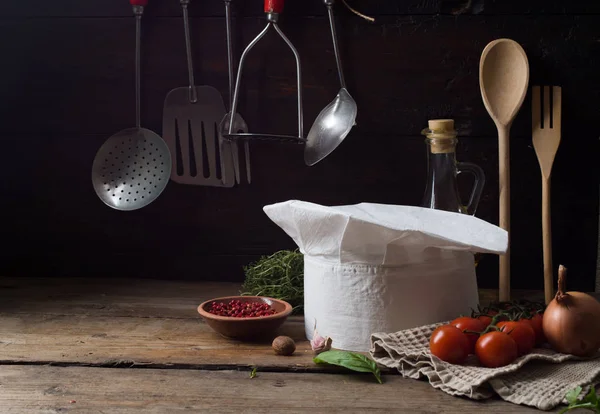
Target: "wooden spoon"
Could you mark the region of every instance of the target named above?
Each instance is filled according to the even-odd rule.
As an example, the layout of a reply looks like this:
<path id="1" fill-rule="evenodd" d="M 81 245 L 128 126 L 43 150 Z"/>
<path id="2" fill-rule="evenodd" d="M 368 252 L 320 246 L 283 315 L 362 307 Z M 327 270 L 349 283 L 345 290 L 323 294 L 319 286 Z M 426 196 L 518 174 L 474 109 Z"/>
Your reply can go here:
<path id="1" fill-rule="evenodd" d="M 498 39 L 489 43 L 482 53 L 479 72 L 481 93 L 484 104 L 489 114 L 495 123 L 498 130 L 499 148 L 499 226 L 508 231 L 510 240 L 510 161 L 509 140 L 510 128 L 515 117 L 521 107 L 528 89 L 529 77 L 529 65 L 527 57 L 522 47 L 512 39 Z M 510 301 L 510 241 L 509 247 L 505 255 L 500 256 L 499 271 L 499 301 Z"/>

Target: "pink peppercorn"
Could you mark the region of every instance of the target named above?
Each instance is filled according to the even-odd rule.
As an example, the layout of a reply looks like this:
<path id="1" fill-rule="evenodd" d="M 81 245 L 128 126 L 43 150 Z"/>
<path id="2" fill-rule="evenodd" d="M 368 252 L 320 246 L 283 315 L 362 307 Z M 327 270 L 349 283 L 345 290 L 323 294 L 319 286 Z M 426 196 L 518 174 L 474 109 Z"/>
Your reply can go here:
<path id="1" fill-rule="evenodd" d="M 260 302 L 243 302 L 239 300 L 232 300 L 227 303 L 221 302 L 212 302 L 208 312 L 220 316 L 243 318 L 261 317 L 275 314 L 276 312 L 269 304 Z"/>

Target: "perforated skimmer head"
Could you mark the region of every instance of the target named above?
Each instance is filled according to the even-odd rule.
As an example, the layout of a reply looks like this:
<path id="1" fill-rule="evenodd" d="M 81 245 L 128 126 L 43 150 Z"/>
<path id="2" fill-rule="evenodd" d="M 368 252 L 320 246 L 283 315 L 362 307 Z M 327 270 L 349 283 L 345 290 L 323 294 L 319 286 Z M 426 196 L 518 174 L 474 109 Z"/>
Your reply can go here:
<path id="1" fill-rule="evenodd" d="M 159 196 L 167 185 L 171 172 L 171 156 L 167 145 L 156 133 L 144 128 L 131 128 L 119 132 L 108 139 L 97 152 L 92 169 L 92 176 L 93 186 L 98 197 L 107 205 L 118 210 L 136 210 L 149 204 Z"/>

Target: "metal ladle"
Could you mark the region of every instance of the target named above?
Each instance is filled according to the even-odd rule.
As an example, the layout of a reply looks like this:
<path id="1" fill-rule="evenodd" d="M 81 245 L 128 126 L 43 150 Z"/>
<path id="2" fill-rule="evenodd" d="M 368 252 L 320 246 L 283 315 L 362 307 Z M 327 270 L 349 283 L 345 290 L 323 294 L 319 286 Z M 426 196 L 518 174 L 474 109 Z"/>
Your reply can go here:
<path id="1" fill-rule="evenodd" d="M 357 105 L 347 89 L 343 72 L 333 12 L 333 6 L 336 0 L 324 0 L 326 7 L 327 5 L 335 55 L 341 87 L 340 91 L 334 100 L 319 113 L 308 134 L 304 154 L 305 164 L 311 167 L 326 157 L 337 148 L 346 137 L 355 124 L 357 113 Z"/>
<path id="2" fill-rule="evenodd" d="M 136 127 L 123 130 L 110 137 L 101 147 L 96 154 L 92 168 L 92 180 L 94 189 L 99 198 L 108 206 L 118 210 L 137 210 L 151 203 L 161 194 L 169 181 L 172 165 L 170 151 L 164 140 L 154 132 L 141 127 L 140 76 L 141 20 L 147 0 L 130 0 L 136 20 L 136 53 L 135 57 L 136 85 Z"/>

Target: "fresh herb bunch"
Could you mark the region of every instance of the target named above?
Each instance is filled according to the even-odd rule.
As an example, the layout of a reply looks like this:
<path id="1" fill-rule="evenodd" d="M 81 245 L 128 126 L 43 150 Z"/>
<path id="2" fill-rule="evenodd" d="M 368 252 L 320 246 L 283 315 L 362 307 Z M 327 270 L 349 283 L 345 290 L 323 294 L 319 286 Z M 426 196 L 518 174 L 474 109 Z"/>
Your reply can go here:
<path id="1" fill-rule="evenodd" d="M 295 251 L 287 250 L 279 251 L 269 256 L 263 256 L 259 260 L 244 267 L 244 271 L 246 277 L 242 287 L 241 295 L 246 296 L 250 295 L 271 297 L 289 302 L 293 308 L 293 314 L 299 314 L 303 313 L 304 296 L 303 297 L 304 289 L 303 283 L 304 275 L 304 263 L 303 256 L 297 248 Z"/>

